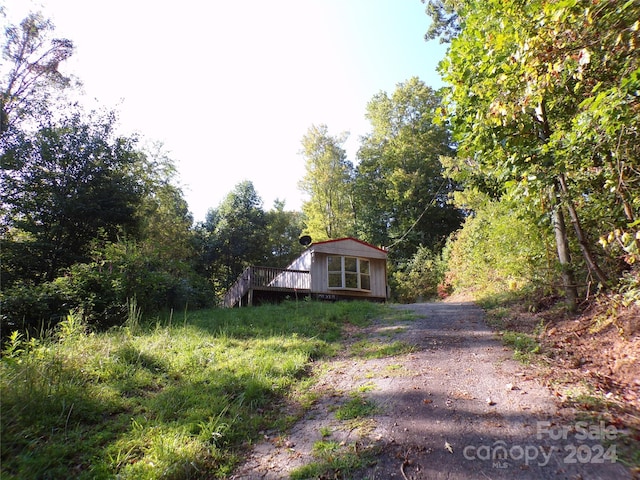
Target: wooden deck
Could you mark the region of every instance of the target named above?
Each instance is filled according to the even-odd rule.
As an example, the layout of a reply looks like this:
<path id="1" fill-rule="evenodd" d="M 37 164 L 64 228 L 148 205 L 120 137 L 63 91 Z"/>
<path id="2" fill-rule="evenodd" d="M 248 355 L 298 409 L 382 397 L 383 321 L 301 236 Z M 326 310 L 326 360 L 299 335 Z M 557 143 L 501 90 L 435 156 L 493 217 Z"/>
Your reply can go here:
<path id="1" fill-rule="evenodd" d="M 238 306 L 252 306 L 257 299 L 283 298 L 288 295 L 303 296 L 309 295 L 311 286 L 311 277 L 309 271 L 284 269 L 268 267 L 250 266 L 240 275 L 235 283 L 226 293 L 222 303 L 224 307 L 231 308 Z"/>

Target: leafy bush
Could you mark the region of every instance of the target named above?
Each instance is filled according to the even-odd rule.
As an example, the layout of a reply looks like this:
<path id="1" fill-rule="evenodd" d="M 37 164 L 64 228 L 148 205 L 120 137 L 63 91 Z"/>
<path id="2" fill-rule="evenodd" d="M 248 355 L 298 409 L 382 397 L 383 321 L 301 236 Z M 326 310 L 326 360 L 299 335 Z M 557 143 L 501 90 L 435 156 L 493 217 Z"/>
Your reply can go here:
<path id="1" fill-rule="evenodd" d="M 397 300 L 406 303 L 415 301 L 421 298 L 435 298 L 439 293 L 439 287 L 443 283 L 446 266 L 440 253 L 421 245 L 418 250 L 406 264 L 400 266 L 397 270 L 392 273 L 391 279 L 392 289 Z"/>
<path id="2" fill-rule="evenodd" d="M 95 254 L 96 260 L 90 263 L 80 263 L 72 265 L 63 276 L 42 284 L 18 283 L 4 290 L 0 295 L 2 302 L 2 336 L 16 329 L 37 333 L 53 327 L 71 311 L 80 311 L 89 324 L 102 328 L 120 325 L 126 320 L 128 313 L 128 300 L 135 298 L 138 306 L 146 315 L 163 310 L 197 308 L 210 305 L 212 297 L 207 281 L 186 270 L 167 271 L 153 256 L 131 244 L 109 244 L 100 252 Z"/>
<path id="3" fill-rule="evenodd" d="M 445 250 L 447 261 L 446 281 L 458 290 L 471 290 L 483 293 L 496 293 L 504 291 L 514 291 L 526 288 L 536 288 L 549 289 L 553 287 L 554 256 L 549 245 L 552 241 L 548 229 L 541 226 L 530 216 L 504 199 L 500 202 L 486 201 L 476 211 L 474 215 L 467 218 L 462 229 L 452 236 Z"/>
<path id="4" fill-rule="evenodd" d="M 59 287 L 52 283 L 46 283 L 39 285 L 21 282 L 2 290 L 0 294 L 0 301 L 2 305 L 2 313 L 0 317 L 0 331 L 3 339 L 8 333 L 17 330 L 38 334 L 54 325 L 72 308 L 69 299 Z"/>

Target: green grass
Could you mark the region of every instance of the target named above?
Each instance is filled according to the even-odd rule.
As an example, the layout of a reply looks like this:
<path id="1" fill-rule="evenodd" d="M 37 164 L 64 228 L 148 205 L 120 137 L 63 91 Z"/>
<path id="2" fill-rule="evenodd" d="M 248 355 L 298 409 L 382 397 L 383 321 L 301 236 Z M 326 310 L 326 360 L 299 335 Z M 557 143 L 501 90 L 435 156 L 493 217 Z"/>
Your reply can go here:
<path id="1" fill-rule="evenodd" d="M 399 341 L 395 341 L 390 343 L 382 341 L 372 340 L 360 340 L 352 345 L 351 350 L 352 355 L 368 359 L 376 359 L 388 357 L 410 353 L 415 351 L 415 347 L 405 342 Z"/>
<path id="2" fill-rule="evenodd" d="M 2 402 L 0 476 L 4 479 L 40 478 L 117 479 L 154 479 L 223 478 L 230 474 L 243 452 L 244 446 L 258 439 L 260 431 L 286 428 L 296 418 L 282 407 L 308 389 L 310 362 L 337 353 L 342 329 L 346 323 L 362 326 L 375 316 L 386 314 L 386 307 L 371 303 L 358 302 L 328 303 L 304 302 L 230 310 L 215 309 L 195 312 L 177 322 L 157 318 L 149 325 L 136 318 L 132 323 L 105 333 L 93 333 L 75 316 L 70 316 L 50 338 L 29 342 L 17 335 L 4 347 L 4 355 L 0 362 L 0 382 Z"/>
<path id="3" fill-rule="evenodd" d="M 323 440 L 315 443 L 312 449 L 313 456 L 318 460 L 293 470 L 288 477 L 292 480 L 315 479 L 325 478 L 346 479 L 351 478 L 354 472 L 372 464 L 378 448 L 374 446 L 365 448 L 361 447 L 359 449 L 357 444 L 341 445 L 336 442 Z"/>
<path id="4" fill-rule="evenodd" d="M 374 414 L 378 411 L 378 406 L 374 403 L 364 398 L 360 392 L 353 392 L 350 399 L 342 405 L 336 409 L 335 414 L 336 419 L 341 420 L 350 420 L 370 416 Z"/>
<path id="5" fill-rule="evenodd" d="M 479 303 L 485 310 L 487 323 L 493 328 L 500 331 L 501 342 L 514 350 L 513 358 L 524 364 L 530 364 L 535 358 L 535 356 L 542 353 L 541 346 L 537 338 L 544 329 L 544 325 L 541 322 L 534 326 L 527 326 L 531 329 L 532 334 L 522 332 L 513 330 L 514 326 L 512 322 L 517 313 L 514 313 L 514 306 L 531 301 L 523 293 L 519 295 L 513 292 L 503 294 L 496 294 L 482 299 Z M 518 329 L 517 323 L 514 328 Z"/>
<path id="6" fill-rule="evenodd" d="M 502 341 L 505 345 L 514 349 L 514 358 L 523 363 L 530 363 L 533 355 L 541 353 L 540 346 L 537 340 L 532 336 L 524 333 L 511 331 L 504 331 L 502 334 Z"/>

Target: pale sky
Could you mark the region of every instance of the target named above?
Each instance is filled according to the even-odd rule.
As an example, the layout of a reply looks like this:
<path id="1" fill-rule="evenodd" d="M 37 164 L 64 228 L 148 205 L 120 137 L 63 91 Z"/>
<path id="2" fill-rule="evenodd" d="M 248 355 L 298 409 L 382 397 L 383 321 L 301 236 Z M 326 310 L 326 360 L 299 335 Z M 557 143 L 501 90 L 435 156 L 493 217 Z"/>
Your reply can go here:
<path id="1" fill-rule="evenodd" d="M 393 92 L 397 85 L 415 75 L 436 89 L 442 85 L 435 68 L 446 50 L 439 43 L 423 41 L 430 21 L 420 0 L 185 0 L 170 2 L 147 0 L 0 0 L 12 16 L 30 10 L 39 10 L 56 25 L 56 36 L 71 39 L 77 47 L 74 55 L 61 70 L 75 75 L 83 82 L 86 97 L 118 111 L 124 133 L 139 133 L 147 141 L 161 141 L 179 169 L 179 180 L 196 221 L 203 220 L 208 209 L 216 206 L 240 181 L 251 180 L 268 211 L 276 198 L 286 201 L 286 209 L 299 211 L 304 198 L 297 185 L 304 175 L 304 158 L 300 155 L 301 139 L 311 125 L 326 124 L 331 134 L 351 132 L 345 147 L 354 164 L 360 136 L 370 131 L 365 116 L 367 102 L 379 91 Z"/>

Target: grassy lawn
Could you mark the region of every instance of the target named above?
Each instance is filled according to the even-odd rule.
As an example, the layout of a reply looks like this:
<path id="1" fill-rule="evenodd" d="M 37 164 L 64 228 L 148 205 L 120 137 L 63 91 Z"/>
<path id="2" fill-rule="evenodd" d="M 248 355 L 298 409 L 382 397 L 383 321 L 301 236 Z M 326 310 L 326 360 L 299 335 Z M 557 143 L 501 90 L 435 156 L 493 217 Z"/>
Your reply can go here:
<path id="1" fill-rule="evenodd" d="M 126 326 L 101 333 L 91 333 L 78 317 L 69 316 L 50 337 L 36 341 L 15 336 L 5 347 L 0 364 L 1 410 L 1 475 L 2 479 L 47 478 L 84 478 L 155 479 L 222 478 L 229 475 L 244 449 L 267 430 L 284 428 L 294 420 L 296 413 L 285 407 L 300 399 L 309 383 L 308 366 L 315 359 L 330 356 L 337 351 L 344 324 L 363 325 L 386 310 L 386 306 L 362 302 L 326 303 L 302 302 L 231 310 L 214 309 L 186 314 L 183 318 L 159 319 L 146 323 L 135 317 Z"/>

